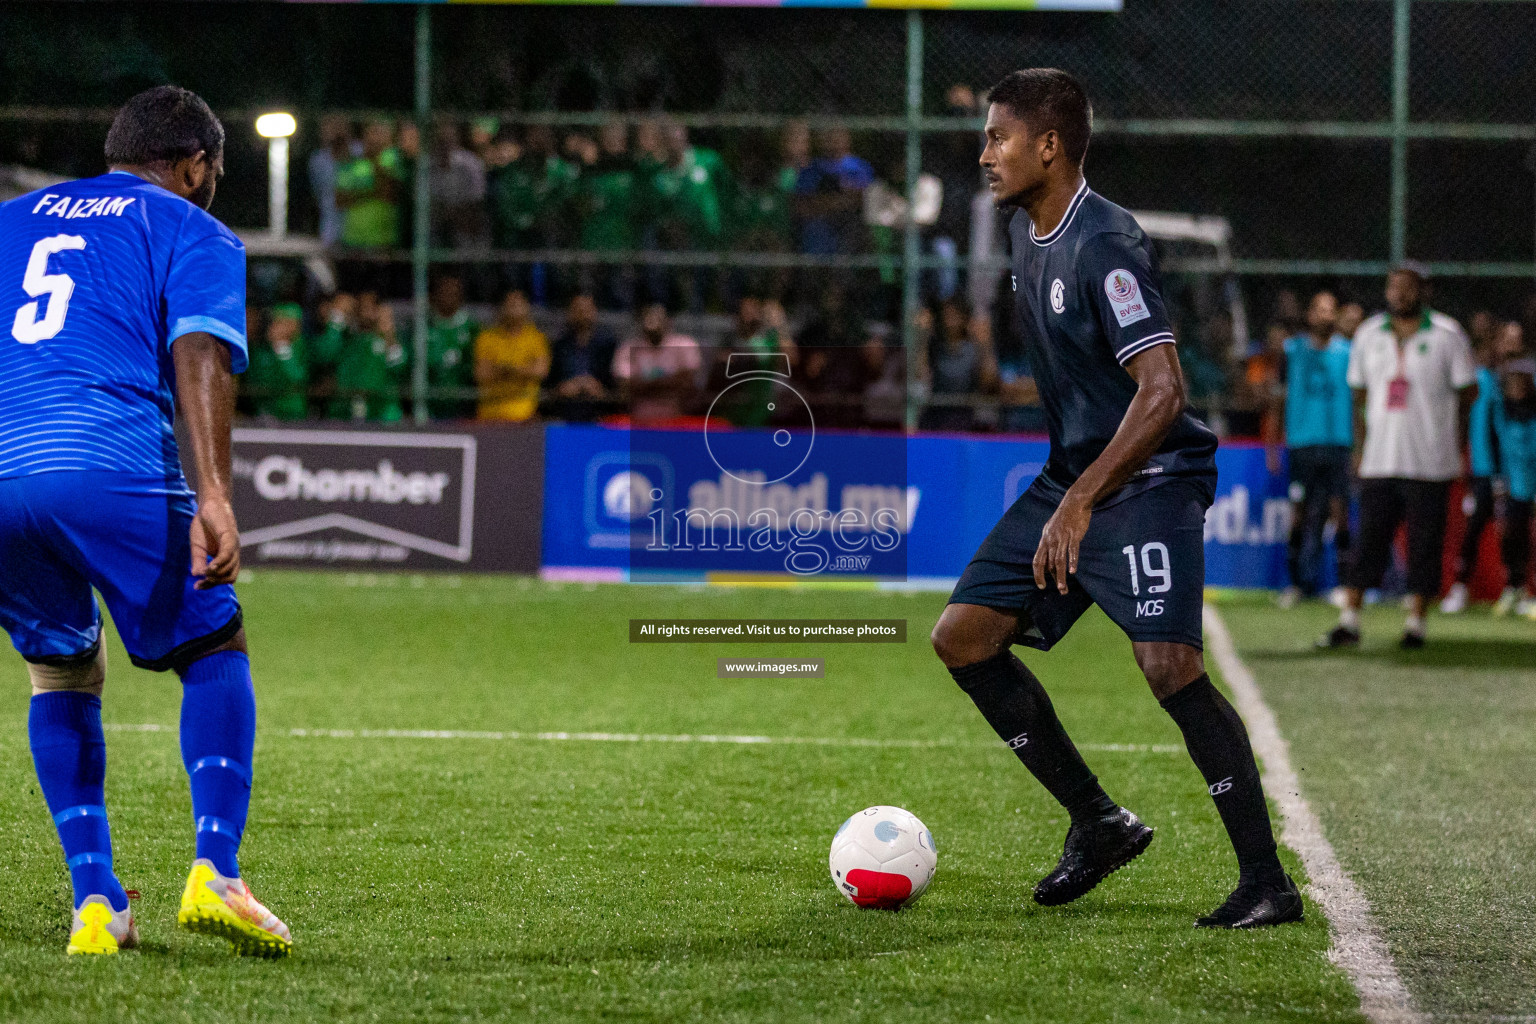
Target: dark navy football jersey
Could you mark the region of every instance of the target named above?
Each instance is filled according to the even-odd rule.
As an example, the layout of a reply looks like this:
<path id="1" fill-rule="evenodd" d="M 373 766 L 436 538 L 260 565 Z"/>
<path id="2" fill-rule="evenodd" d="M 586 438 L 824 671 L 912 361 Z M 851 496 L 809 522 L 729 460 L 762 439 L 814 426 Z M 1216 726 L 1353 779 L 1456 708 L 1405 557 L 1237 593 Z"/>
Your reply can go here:
<path id="1" fill-rule="evenodd" d="M 1089 190 L 1084 182 L 1059 225 L 1046 236 L 1037 236 L 1027 215 L 1017 210 L 1010 220 L 1015 321 L 1039 389 L 1051 443 L 1049 459 L 1036 485 L 1064 493 L 1100 454 L 1117 431 L 1138 388 L 1124 365 L 1138 353 L 1175 341 L 1152 266 L 1149 240 L 1130 213 Z M 1214 489 L 1216 436 L 1187 410 L 1181 414 L 1154 455 L 1120 489 L 1099 504 L 1111 504 L 1169 478 L 1201 478 Z"/>

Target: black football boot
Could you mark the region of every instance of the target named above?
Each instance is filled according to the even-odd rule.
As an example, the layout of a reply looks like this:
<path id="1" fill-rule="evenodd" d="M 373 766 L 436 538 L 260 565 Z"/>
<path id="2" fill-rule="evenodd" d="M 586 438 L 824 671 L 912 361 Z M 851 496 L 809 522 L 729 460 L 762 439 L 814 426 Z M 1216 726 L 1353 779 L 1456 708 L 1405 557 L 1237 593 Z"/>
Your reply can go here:
<path id="1" fill-rule="evenodd" d="M 1340 624 L 1317 641 L 1315 645 L 1317 649 L 1351 649 L 1360 647 L 1361 635 L 1358 629 L 1345 626 Z"/>
<path id="2" fill-rule="evenodd" d="M 1109 875 L 1141 854 L 1153 840 L 1153 829 L 1145 825 L 1129 810 L 1119 807 L 1114 813 L 1071 825 L 1066 838 L 1063 853 L 1055 869 L 1038 883 L 1034 891 L 1034 901 L 1043 906 L 1063 905 L 1079 898 L 1091 890 Z"/>
<path id="3" fill-rule="evenodd" d="M 1241 881 L 1236 889 L 1223 904 L 1209 915 L 1197 920 L 1195 927 L 1241 929 L 1264 927 L 1303 920 L 1303 903 L 1296 885 L 1288 875 L 1283 875 L 1283 884 L 1259 881 Z"/>

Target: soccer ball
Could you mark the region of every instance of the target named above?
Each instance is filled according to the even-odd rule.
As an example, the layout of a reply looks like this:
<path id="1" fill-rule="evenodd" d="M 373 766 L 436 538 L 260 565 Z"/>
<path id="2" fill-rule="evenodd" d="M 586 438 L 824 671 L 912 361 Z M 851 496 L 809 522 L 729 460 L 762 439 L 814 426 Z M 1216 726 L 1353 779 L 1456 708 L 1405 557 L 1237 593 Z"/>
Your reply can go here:
<path id="1" fill-rule="evenodd" d="M 847 898 L 861 908 L 898 909 L 914 903 L 928 886 L 936 870 L 936 851 L 932 835 L 920 820 L 903 809 L 889 806 L 873 806 L 857 813 L 845 821 L 833 837 L 829 857 L 829 869 L 834 884 Z"/>

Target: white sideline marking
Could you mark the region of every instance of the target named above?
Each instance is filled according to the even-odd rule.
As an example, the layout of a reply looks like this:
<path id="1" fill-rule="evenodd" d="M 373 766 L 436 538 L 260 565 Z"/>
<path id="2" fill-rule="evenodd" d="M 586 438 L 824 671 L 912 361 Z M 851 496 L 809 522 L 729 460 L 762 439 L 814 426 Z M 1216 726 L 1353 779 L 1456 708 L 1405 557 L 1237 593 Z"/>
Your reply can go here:
<path id="1" fill-rule="evenodd" d="M 1310 878 L 1308 890 L 1323 909 L 1333 929 L 1333 946 L 1328 957 L 1344 969 L 1360 995 L 1362 1012 L 1374 1024 L 1425 1024 L 1429 1018 L 1414 1008 L 1410 994 L 1396 971 L 1388 948 L 1375 925 L 1365 897 L 1339 863 L 1317 817 L 1300 791 L 1299 779 L 1289 759 L 1289 745 L 1280 733 L 1275 716 L 1262 697 L 1254 676 L 1238 655 L 1230 634 L 1216 607 L 1206 604 L 1203 619 L 1210 650 L 1236 701 L 1236 706 L 1247 725 L 1253 749 L 1263 764 L 1263 782 L 1266 792 L 1274 798 L 1282 814 L 1282 841 L 1298 854 Z"/>
<path id="2" fill-rule="evenodd" d="M 749 735 L 609 733 L 605 732 L 552 732 L 368 729 L 318 729 L 294 728 L 287 731 L 287 736 L 299 738 L 473 740 L 506 741 L 553 741 L 754 745 L 785 745 L 868 748 L 896 748 L 991 747 L 1000 745 L 1000 741 L 977 741 L 861 738 L 776 737 Z M 1166 744 L 1086 744 L 1078 744 L 1080 749 L 1096 752 L 1183 754 L 1183 747 Z M 158 724 L 126 724 L 106 723 L 103 730 L 125 732 L 176 732 L 177 727 Z"/>

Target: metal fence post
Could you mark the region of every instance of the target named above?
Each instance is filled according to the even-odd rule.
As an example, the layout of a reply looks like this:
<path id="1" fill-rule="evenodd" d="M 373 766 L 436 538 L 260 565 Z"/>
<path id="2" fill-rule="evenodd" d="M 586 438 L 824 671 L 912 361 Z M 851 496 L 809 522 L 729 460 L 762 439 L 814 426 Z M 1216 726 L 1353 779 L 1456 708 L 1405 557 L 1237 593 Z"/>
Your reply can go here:
<path id="1" fill-rule="evenodd" d="M 1395 264 L 1406 257 L 1409 94 L 1409 51 L 1411 0 L 1394 0 L 1392 90 L 1392 129 L 1390 181 L 1390 260 Z"/>
<path id="2" fill-rule="evenodd" d="M 413 339 L 411 385 L 415 423 L 425 423 L 428 419 L 427 388 L 428 279 L 430 235 L 430 194 L 431 136 L 430 131 L 431 97 L 431 5 L 421 2 L 416 9 L 415 44 L 415 117 L 419 138 L 419 145 L 414 172 L 412 271 L 413 297 Z"/>
<path id="3" fill-rule="evenodd" d="M 918 338 L 915 321 L 920 289 L 920 235 L 912 214 L 915 210 L 917 197 L 917 180 L 921 172 L 921 131 L 924 36 L 921 10 L 912 9 L 907 12 L 907 76 L 905 144 L 905 167 L 908 214 L 904 229 L 902 308 L 902 333 L 906 371 L 906 403 L 905 420 L 908 431 L 915 429 L 919 410 L 915 395 Z"/>

